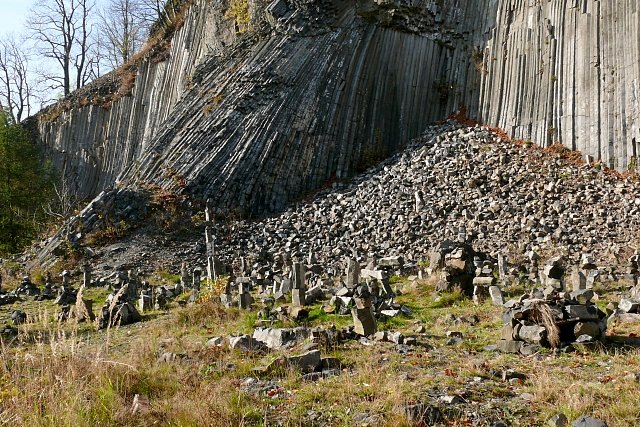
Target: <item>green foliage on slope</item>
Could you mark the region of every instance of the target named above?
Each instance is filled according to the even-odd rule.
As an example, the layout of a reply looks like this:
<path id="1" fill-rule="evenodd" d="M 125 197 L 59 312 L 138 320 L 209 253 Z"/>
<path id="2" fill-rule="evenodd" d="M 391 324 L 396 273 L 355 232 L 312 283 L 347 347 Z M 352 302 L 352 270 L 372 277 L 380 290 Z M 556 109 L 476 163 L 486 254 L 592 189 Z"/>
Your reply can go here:
<path id="1" fill-rule="evenodd" d="M 9 115 L 4 112 L 0 112 L 0 254 L 16 252 L 31 241 L 38 231 L 46 218 L 45 211 L 43 207 L 52 194 L 53 182 L 53 176 L 49 164 L 43 164 L 40 157 L 38 148 L 30 141 L 27 131 L 19 124 L 13 122 Z"/>

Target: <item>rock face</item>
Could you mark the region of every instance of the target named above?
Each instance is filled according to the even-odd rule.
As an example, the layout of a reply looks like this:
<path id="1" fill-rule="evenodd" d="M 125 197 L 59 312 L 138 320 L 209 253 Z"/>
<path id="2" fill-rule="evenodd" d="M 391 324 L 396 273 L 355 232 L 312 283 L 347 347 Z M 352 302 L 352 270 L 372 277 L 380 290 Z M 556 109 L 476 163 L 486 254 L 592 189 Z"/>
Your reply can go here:
<path id="1" fill-rule="evenodd" d="M 637 157 L 640 150 L 637 87 L 640 76 L 640 63 L 636 60 L 640 27 L 638 23 L 638 3 L 633 0 L 607 2 L 578 0 L 572 1 L 530 2 L 524 1 L 498 1 L 496 22 L 485 49 L 483 85 L 479 116 L 483 121 L 502 127 L 515 138 L 529 139 L 546 147 L 557 140 L 569 148 L 592 156 L 612 168 L 625 169 L 636 164 L 632 157 Z"/>
<path id="2" fill-rule="evenodd" d="M 312 253 L 319 263 L 329 266 L 335 271 L 344 269 L 344 257 L 389 257 L 400 265 L 419 261 L 429 254 L 433 268 L 446 265 L 447 255 L 456 245 L 443 242 L 472 241 L 474 251 L 497 257 L 496 248 L 508 248 L 514 255 L 537 249 L 565 254 L 568 265 L 578 265 L 585 247 L 604 265 L 618 265 L 629 252 L 629 245 L 640 230 L 640 201 L 637 181 L 625 179 L 587 165 L 578 166 L 538 149 L 503 142 L 484 128 L 462 128 L 457 125 L 447 124 L 431 128 L 405 150 L 347 184 L 338 183 L 318 193 L 312 201 L 297 204 L 279 215 L 256 221 L 217 221 L 210 229 L 219 239 L 215 254 L 223 264 L 230 265 L 240 256 L 252 260 L 269 261 L 287 254 L 301 259 Z M 450 279 L 464 275 L 468 290 L 474 279 L 474 257 L 461 257 L 449 255 Z M 91 229 L 82 228 L 97 214 L 91 205 L 71 222 L 78 227 L 73 235 L 88 233 Z M 416 209 L 415 192 L 421 192 L 427 203 Z M 563 282 L 545 276 L 545 285 Z M 484 286 L 492 284 L 494 278 L 490 276 Z M 537 267 L 532 263 L 530 273 L 535 274 Z"/>
<path id="3" fill-rule="evenodd" d="M 78 107 L 38 120 L 43 144 L 79 197 L 91 197 L 118 181 L 135 189 L 149 185 L 211 199 L 218 210 L 256 214 L 281 210 L 292 200 L 334 178 L 344 178 L 388 156 L 421 132 L 427 123 L 443 118 L 464 104 L 471 117 L 503 128 L 510 134 L 545 146 L 557 141 L 622 170 L 636 164 L 639 136 L 637 89 L 640 67 L 635 59 L 638 49 L 638 4 L 633 0 L 613 2 L 564 1 L 536 2 L 497 0 L 458 2 L 437 0 L 344 1 L 340 0 L 286 1 L 248 0 L 251 21 L 249 31 L 236 33 L 237 25 L 226 13 L 228 1 L 195 0 L 181 29 L 177 30 L 165 55 L 146 58 L 138 67 L 132 92 L 105 107 L 94 105 Z"/>

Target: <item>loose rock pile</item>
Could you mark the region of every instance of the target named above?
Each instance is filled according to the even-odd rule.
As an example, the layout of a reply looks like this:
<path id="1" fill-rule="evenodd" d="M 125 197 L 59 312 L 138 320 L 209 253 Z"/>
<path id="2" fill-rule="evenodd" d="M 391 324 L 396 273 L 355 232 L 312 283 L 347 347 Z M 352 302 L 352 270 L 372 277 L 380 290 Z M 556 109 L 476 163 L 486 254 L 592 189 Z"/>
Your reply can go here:
<path id="1" fill-rule="evenodd" d="M 570 292 L 554 293 L 547 295 L 540 289 L 536 289 L 530 294 L 525 296 L 519 301 L 512 300 L 505 304 L 506 309 L 503 315 L 504 324 L 500 340 L 497 345 L 498 350 L 509 353 L 521 353 L 527 355 L 535 353 L 543 347 L 565 348 L 572 343 L 579 343 L 586 344 L 595 342 L 603 337 L 607 327 L 606 314 L 591 302 L 595 292 L 587 289 Z"/>
<path id="2" fill-rule="evenodd" d="M 444 240 L 470 242 L 474 251 L 482 252 L 495 259 L 502 254 L 516 260 L 531 252 L 542 255 L 563 254 L 572 266 L 580 264 L 581 253 L 588 252 L 603 265 L 620 266 L 633 250 L 640 227 L 640 188 L 637 181 L 620 178 L 593 165 L 572 163 L 564 160 L 558 155 L 504 141 L 490 131 L 481 127 L 465 128 L 456 123 L 449 122 L 429 129 L 405 150 L 348 183 L 335 183 L 308 202 L 300 203 L 279 215 L 255 221 L 217 221 L 209 227 L 216 242 L 216 257 L 227 270 L 242 257 L 247 270 L 256 264 L 272 267 L 283 257 L 302 259 L 310 257 L 328 273 L 334 274 L 341 268 L 345 258 L 353 257 L 362 262 L 371 257 L 380 258 L 399 256 L 408 264 L 427 261 L 426 256 Z M 105 205 L 82 211 L 74 223 L 87 224 L 104 213 Z M 183 252 L 191 265 L 199 261 L 191 247 L 184 247 Z M 127 212 L 135 203 L 124 196 L 117 212 Z M 530 265 L 536 260 L 525 258 Z"/>
<path id="3" fill-rule="evenodd" d="M 221 222 L 215 225 L 216 236 L 227 236 L 217 249 L 217 256 L 226 264 L 231 264 L 239 253 L 263 263 L 270 263 L 279 254 L 302 258 L 310 254 L 329 270 L 337 270 L 345 257 L 402 256 L 406 262 L 418 262 L 444 240 L 473 242 L 473 250 L 485 252 L 495 259 L 502 252 L 509 252 L 518 258 L 528 251 L 563 253 L 571 263 L 577 265 L 585 248 L 601 262 L 620 265 L 640 229 L 640 189 L 637 182 L 618 178 L 592 166 L 572 164 L 551 155 L 502 141 L 488 130 L 481 128 L 464 128 L 451 123 L 431 128 L 406 150 L 348 184 L 334 184 L 331 189 L 319 193 L 313 201 L 301 204 L 278 216 L 257 221 Z"/>

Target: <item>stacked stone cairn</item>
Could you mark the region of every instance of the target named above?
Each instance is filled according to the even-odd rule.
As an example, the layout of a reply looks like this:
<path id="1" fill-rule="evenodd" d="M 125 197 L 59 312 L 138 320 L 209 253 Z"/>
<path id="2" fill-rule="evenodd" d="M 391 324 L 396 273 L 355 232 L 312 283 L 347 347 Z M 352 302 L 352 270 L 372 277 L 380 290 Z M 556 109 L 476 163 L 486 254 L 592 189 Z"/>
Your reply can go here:
<path id="1" fill-rule="evenodd" d="M 292 301 L 292 305 L 302 307 L 306 305 L 306 300 L 305 296 L 306 288 L 305 268 L 304 264 L 300 263 L 295 263 L 293 266 L 293 278 Z"/>
<path id="2" fill-rule="evenodd" d="M 372 336 L 377 330 L 377 326 L 373 311 L 372 301 L 373 299 L 368 285 L 365 284 L 356 286 L 353 299 L 356 306 L 351 309 L 351 312 L 354 324 L 354 332 L 359 335 L 366 336 Z"/>
<path id="3" fill-rule="evenodd" d="M 482 261 L 478 255 L 474 256 L 475 275 L 473 282 L 473 301 L 477 304 L 484 302 L 487 298 L 491 297 L 495 303 L 502 304 L 502 296 L 499 288 L 496 286 L 497 280 L 494 274 L 495 265 L 489 260 Z"/>
<path id="4" fill-rule="evenodd" d="M 238 308 L 246 310 L 250 310 L 254 301 L 250 293 L 251 289 L 251 280 L 246 280 L 238 283 Z"/>
<path id="5" fill-rule="evenodd" d="M 200 296 L 201 283 L 202 275 L 202 270 L 197 266 L 192 273 L 192 290 L 191 294 L 189 298 L 189 302 L 192 303 L 196 302 Z"/>
<path id="6" fill-rule="evenodd" d="M 543 284 L 547 286 L 543 289 L 538 288 L 516 300 L 511 300 L 504 304 L 503 320 L 504 324 L 497 349 L 503 352 L 530 355 L 545 347 L 569 349 L 572 343 L 588 344 L 603 339 L 607 327 L 606 314 L 590 301 L 595 295 L 591 289 L 576 289 L 572 291 L 564 290 L 564 277 L 565 271 L 562 258 L 556 257 L 545 263 L 542 276 Z M 582 267 L 592 265 L 583 263 Z"/>
<path id="7" fill-rule="evenodd" d="M 334 295 L 329 302 L 323 308 L 324 312 L 345 315 L 351 313 L 354 326 L 353 332 L 360 336 L 372 336 L 377 330 L 377 324 L 376 319 L 382 316 L 393 317 L 409 310 L 393 301 L 396 294 L 391 287 L 389 277 L 393 274 L 403 275 L 404 266 L 402 257 L 395 256 L 380 259 L 376 262 L 374 258 L 369 259 L 366 268 L 362 269 L 356 259 L 348 258 L 346 262 L 346 274 L 340 287 L 333 291 Z"/>
<path id="8" fill-rule="evenodd" d="M 166 310 L 169 296 L 168 295 L 168 291 L 163 286 L 155 287 L 155 297 L 153 306 L 155 310 Z"/>
<path id="9" fill-rule="evenodd" d="M 55 304 L 60 305 L 64 307 L 69 305 L 75 303 L 77 296 L 77 292 L 73 288 L 70 283 L 70 275 L 69 271 L 65 270 L 61 273 L 62 283 L 58 291 L 57 297 L 54 301 Z"/>
<path id="10" fill-rule="evenodd" d="M 129 284 L 124 284 L 118 291 L 109 295 L 105 304 L 101 309 L 97 324 L 98 329 L 104 329 L 110 327 L 125 325 L 137 322 L 141 320 L 141 316 L 136 308 L 129 300 Z"/>
<path id="11" fill-rule="evenodd" d="M 476 304 L 482 303 L 490 297 L 494 304 L 502 305 L 503 299 L 495 272 L 496 268 L 496 263 L 484 254 L 474 251 L 470 243 L 461 240 L 457 242 L 444 241 L 437 245 L 431 253 L 429 258 L 430 264 L 429 270 L 434 271 L 440 270 L 440 276 L 436 285 L 436 292 L 451 292 L 458 290 L 467 296 L 471 296 Z M 506 261 L 505 257 L 500 257 L 498 265 L 498 273 L 502 281 L 506 280 Z"/>
<path id="12" fill-rule="evenodd" d="M 600 272 L 594 261 L 594 257 L 590 254 L 582 254 L 579 269 L 573 273 L 572 281 L 573 285 L 573 290 L 588 289 L 592 289 L 594 283 L 599 276 Z"/>
<path id="13" fill-rule="evenodd" d="M 83 264 L 83 285 L 87 288 L 91 286 L 93 282 L 92 281 L 92 268 L 90 262 L 86 261 Z"/>
<path id="14" fill-rule="evenodd" d="M 430 267 L 433 269 L 440 269 L 440 277 L 436 285 L 436 291 L 441 292 L 451 292 L 457 289 L 469 296 L 473 294 L 475 270 L 473 260 L 476 255 L 470 244 L 466 243 L 456 243 L 449 241 L 444 241 L 437 246 L 430 256 Z"/>
<path id="15" fill-rule="evenodd" d="M 51 300 L 55 298 L 55 296 L 51 276 L 49 272 L 47 272 L 44 288 L 38 298 L 40 300 Z"/>
<path id="16" fill-rule="evenodd" d="M 222 303 L 226 308 L 230 308 L 233 304 L 233 298 L 231 286 L 233 281 L 233 277 L 229 277 L 226 281 L 224 285 L 224 289 L 221 294 L 220 297 Z"/>
<path id="17" fill-rule="evenodd" d="M 138 310 L 143 313 L 152 310 L 153 306 L 154 306 L 153 301 L 153 294 L 151 288 L 147 282 L 143 280 L 142 284 L 140 296 L 138 299 Z"/>
<path id="18" fill-rule="evenodd" d="M 31 282 L 29 276 L 23 276 L 21 283 L 15 291 L 17 296 L 40 296 L 40 290 L 35 284 Z"/>

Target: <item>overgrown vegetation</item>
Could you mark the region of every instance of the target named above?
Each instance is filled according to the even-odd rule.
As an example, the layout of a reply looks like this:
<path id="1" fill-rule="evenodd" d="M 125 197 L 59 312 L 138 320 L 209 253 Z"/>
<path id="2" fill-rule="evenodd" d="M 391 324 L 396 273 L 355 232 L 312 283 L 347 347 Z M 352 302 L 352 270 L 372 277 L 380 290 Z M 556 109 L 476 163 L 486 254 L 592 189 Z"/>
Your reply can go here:
<path id="1" fill-rule="evenodd" d="M 442 421 L 423 425 L 490 425 L 499 420 L 510 426 L 545 425 L 548 418 L 561 411 L 571 420 L 585 414 L 603 419 L 613 426 L 638 426 L 636 396 L 639 349 L 626 343 L 640 331 L 638 325 L 616 325 L 609 330 L 611 345 L 555 356 L 548 352 L 525 358 L 482 350 L 500 338 L 500 308 L 488 304 L 476 305 L 469 300 L 453 294 L 436 302 L 433 281 L 420 281 L 412 285 L 402 279 L 397 282 L 403 293 L 397 300 L 413 310 L 414 315 L 380 322 L 380 328 L 403 332 L 404 336 L 416 335 L 425 345 L 403 355 L 392 343 L 361 343 L 353 340 L 321 347 L 322 355 L 339 359 L 342 366 L 338 375 L 314 381 L 305 380 L 296 369 L 283 369 L 263 378 L 256 370 L 283 354 L 300 354 L 305 343 L 285 351 L 246 353 L 205 344 L 209 337 L 251 332 L 257 322 L 257 310 L 226 309 L 212 297 L 191 306 L 146 314 L 142 323 L 99 333 L 93 332 L 90 325 L 55 321 L 55 306 L 50 302 L 29 302 L 30 323 L 20 326 L 16 343 L 3 342 L 0 352 L 0 421 L 28 425 L 361 425 L 363 419 L 375 420 L 379 426 L 404 426 L 417 425 L 405 414 L 407 405 L 423 404 L 441 408 Z M 350 324 L 350 317 L 324 313 L 319 305 L 310 308 L 306 326 L 341 327 Z M 455 331 L 464 337 L 461 343 L 448 344 L 447 331 Z M 438 400 L 443 396 L 459 396 L 460 403 L 444 404 Z M 91 289 L 91 298 L 104 298 L 104 289 Z M 299 324 L 288 320 L 276 326 L 295 327 Z M 170 280 L 178 280 L 176 275 L 159 272 Z M 606 296 L 611 287 L 597 290 Z M 475 318 L 474 323 L 455 320 Z M 13 306 L 4 306 L 0 309 L 8 312 Z"/>
<path id="2" fill-rule="evenodd" d="M 248 0 L 231 0 L 227 11 L 225 16 L 229 19 L 234 20 L 236 25 L 236 31 L 239 33 L 243 33 L 250 29 L 251 23 L 251 16 L 250 14 Z"/>
<path id="3" fill-rule="evenodd" d="M 47 221 L 44 206 L 52 195 L 54 180 L 53 170 L 49 163 L 43 162 L 38 149 L 30 140 L 28 133 L 20 124 L 14 123 L 7 113 L 0 110 L 0 254 L 13 253 L 19 250 L 29 243 L 42 229 Z"/>

